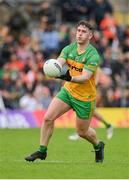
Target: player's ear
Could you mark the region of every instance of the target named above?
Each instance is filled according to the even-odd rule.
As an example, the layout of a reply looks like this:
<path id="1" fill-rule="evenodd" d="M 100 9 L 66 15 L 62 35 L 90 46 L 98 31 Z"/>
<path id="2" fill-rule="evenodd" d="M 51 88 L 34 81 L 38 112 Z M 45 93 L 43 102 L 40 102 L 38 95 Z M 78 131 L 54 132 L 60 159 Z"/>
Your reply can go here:
<path id="1" fill-rule="evenodd" d="M 93 36 L 93 35 L 92 31 L 89 31 L 89 38 L 90 40 Z"/>

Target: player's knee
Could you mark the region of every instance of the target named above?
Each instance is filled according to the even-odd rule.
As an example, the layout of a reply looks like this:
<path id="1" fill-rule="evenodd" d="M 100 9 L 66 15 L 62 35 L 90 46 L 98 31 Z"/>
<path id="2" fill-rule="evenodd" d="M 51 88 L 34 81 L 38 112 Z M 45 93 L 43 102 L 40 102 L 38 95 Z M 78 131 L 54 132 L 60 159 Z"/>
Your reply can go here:
<path id="1" fill-rule="evenodd" d="M 54 121 L 53 118 L 48 115 L 45 115 L 44 118 L 44 123 L 48 125 L 53 125 Z"/>
<path id="2" fill-rule="evenodd" d="M 93 138 L 92 139 L 96 137 L 96 133 L 93 129 L 89 129 L 86 133 L 86 136 L 89 140 L 89 138 Z"/>

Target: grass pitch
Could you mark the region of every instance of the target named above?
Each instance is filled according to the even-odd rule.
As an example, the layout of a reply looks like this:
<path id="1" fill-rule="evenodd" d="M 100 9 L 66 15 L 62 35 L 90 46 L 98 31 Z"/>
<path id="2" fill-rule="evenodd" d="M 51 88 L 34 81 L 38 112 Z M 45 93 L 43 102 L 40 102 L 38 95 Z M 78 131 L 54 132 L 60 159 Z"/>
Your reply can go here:
<path id="1" fill-rule="evenodd" d="M 120 179 L 129 178 L 129 129 L 115 129 L 113 138 L 110 140 L 106 140 L 105 129 L 97 129 L 98 136 L 105 142 L 105 159 L 104 163 L 96 164 L 94 161 L 94 155 L 92 146 L 87 142 L 83 140 L 73 141 L 68 140 L 69 135 L 75 131 L 72 129 L 55 129 L 54 133 L 49 145 L 48 150 L 48 156 L 46 160 L 42 161 L 38 160 L 33 163 L 26 162 L 24 159 L 25 156 L 32 153 L 38 149 L 39 137 L 39 129 L 12 129 L 14 130 L 6 129 L 0 129 L 0 178 L 5 179 L 68 179 L 116 179 Z"/>

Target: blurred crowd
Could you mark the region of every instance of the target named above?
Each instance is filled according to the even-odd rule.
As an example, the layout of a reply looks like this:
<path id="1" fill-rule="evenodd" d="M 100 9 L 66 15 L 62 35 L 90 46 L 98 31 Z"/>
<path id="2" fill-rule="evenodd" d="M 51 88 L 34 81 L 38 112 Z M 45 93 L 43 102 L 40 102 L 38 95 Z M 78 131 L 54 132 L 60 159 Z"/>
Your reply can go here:
<path id="1" fill-rule="evenodd" d="M 97 98 L 97 107 L 129 107 L 129 25 L 121 26 L 119 25 L 113 15 L 114 10 L 111 4 L 106 0 L 56 0 L 52 1 L 42 1 L 38 4 L 26 2 L 21 6 L 25 7 L 21 10 L 18 6 L 9 17 L 9 21 L 0 25 L 0 94 L 4 102 L 6 108 L 14 109 L 15 108 L 22 108 L 28 110 L 47 108 L 53 97 L 59 90 L 63 83 L 61 80 L 45 79 L 42 68 L 45 61 L 50 58 L 57 58 L 63 47 L 67 45 L 75 40 L 76 24 L 79 20 L 84 19 L 88 20 L 94 28 L 94 36 L 92 39 L 92 43 L 97 49 L 101 57 L 101 62 L 100 66 L 101 68 L 98 73 Z M 9 4 L 4 4 L 5 6 L 9 6 Z"/>

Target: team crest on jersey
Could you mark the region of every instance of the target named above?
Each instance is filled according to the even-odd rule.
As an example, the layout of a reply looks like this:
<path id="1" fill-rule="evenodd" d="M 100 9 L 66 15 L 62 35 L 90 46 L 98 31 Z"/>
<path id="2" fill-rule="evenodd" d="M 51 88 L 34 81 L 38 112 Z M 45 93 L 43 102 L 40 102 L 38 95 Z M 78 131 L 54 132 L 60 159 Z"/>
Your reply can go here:
<path id="1" fill-rule="evenodd" d="M 76 56 L 75 60 L 78 61 L 79 60 L 79 56 Z"/>

